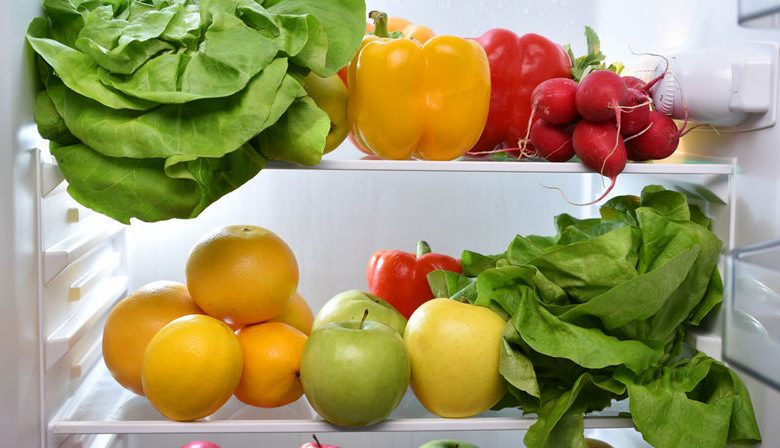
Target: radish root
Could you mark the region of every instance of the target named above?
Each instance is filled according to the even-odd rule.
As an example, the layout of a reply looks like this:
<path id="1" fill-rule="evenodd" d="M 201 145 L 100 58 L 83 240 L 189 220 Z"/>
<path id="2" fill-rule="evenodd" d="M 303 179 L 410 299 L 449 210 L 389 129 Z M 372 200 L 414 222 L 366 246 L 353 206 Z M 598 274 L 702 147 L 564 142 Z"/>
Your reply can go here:
<path id="1" fill-rule="evenodd" d="M 642 103 L 637 104 L 633 106 L 608 106 L 611 108 L 616 109 L 623 112 L 631 112 L 632 110 L 640 108 L 648 105 L 652 105 L 653 104 L 651 99 L 648 99 L 648 100 Z"/>
<path id="2" fill-rule="evenodd" d="M 614 154 L 617 150 L 619 146 L 621 136 L 620 132 L 621 128 L 621 114 L 619 109 L 620 105 L 616 106 L 618 107 L 608 106 L 616 110 L 616 114 L 615 118 L 616 122 L 616 133 L 615 142 L 613 147 L 609 154 L 605 157 L 599 172 L 602 176 L 607 162 Z M 611 190 L 611 186 L 608 191 Z M 584 205 L 589 205 L 588 203 Z"/>
<path id="3" fill-rule="evenodd" d="M 507 148 L 503 148 L 485 151 L 480 151 L 468 152 L 467 155 L 475 155 L 473 156 L 482 155 L 489 155 L 509 152 L 518 150 L 521 148 L 517 148 L 505 147 Z"/>
<path id="4" fill-rule="evenodd" d="M 652 56 L 660 58 L 664 60 L 665 65 L 663 72 L 655 78 L 647 82 L 643 90 L 646 93 L 648 93 L 652 87 L 665 77 L 669 72 L 669 59 L 665 56 L 661 54 L 648 52 L 640 53 L 635 52 L 629 45 L 629 51 L 633 54 L 639 56 Z"/>
<path id="5" fill-rule="evenodd" d="M 530 112 L 529 119 L 527 125 L 527 129 L 524 138 L 519 141 L 518 144 L 521 150 L 520 153 L 520 159 L 525 154 L 525 150 L 527 143 L 529 140 L 531 128 L 539 102 L 538 99 L 535 99 L 532 105 L 531 114 Z"/>
<path id="6" fill-rule="evenodd" d="M 624 139 L 624 143 L 629 141 L 640 136 L 645 133 L 652 127 L 653 123 L 650 123 L 648 126 L 639 132 Z"/>
<path id="7" fill-rule="evenodd" d="M 560 145 L 559 147 L 549 153 L 548 156 L 551 156 L 563 149 L 565 146 L 571 142 L 571 140 L 569 140 Z"/>
<path id="8" fill-rule="evenodd" d="M 539 185 L 546 189 L 555 190 L 559 192 L 564 201 L 571 205 L 576 206 L 587 206 L 595 204 L 599 202 L 607 196 L 615 186 L 616 181 L 612 180 L 608 188 L 596 199 L 592 201 L 584 203 L 577 203 L 573 202 L 567 198 L 564 192 L 561 188 L 557 187 L 549 186 L 542 184 Z"/>

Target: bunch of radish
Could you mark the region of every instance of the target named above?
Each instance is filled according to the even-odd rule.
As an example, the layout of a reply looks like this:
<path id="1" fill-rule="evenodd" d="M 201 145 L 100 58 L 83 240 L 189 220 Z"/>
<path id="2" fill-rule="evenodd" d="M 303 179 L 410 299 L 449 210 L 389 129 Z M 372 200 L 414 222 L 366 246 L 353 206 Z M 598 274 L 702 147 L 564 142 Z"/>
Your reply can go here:
<path id="1" fill-rule="evenodd" d="M 627 160 L 640 161 L 663 159 L 671 155 L 677 147 L 683 132 L 670 117 L 653 110 L 649 90 L 663 75 L 647 83 L 635 77 L 622 77 L 610 70 L 595 70 L 586 75 L 579 83 L 569 78 L 553 78 L 540 83 L 532 93 L 532 121 L 535 115 L 540 118 L 530 127 L 527 140 L 533 147 L 535 156 L 554 162 L 567 161 L 575 155 L 589 168 L 610 179 L 610 185 L 600 197 L 588 204 L 596 203 L 605 197 L 614 187 L 617 176 L 624 170 Z M 526 143 L 521 141 L 521 148 L 525 149 Z"/>

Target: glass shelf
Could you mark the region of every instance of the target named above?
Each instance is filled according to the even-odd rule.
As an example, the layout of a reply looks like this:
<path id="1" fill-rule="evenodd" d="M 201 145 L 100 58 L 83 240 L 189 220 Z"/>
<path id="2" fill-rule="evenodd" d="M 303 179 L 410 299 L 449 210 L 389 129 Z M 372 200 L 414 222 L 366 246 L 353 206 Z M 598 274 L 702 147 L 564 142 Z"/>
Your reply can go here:
<path id="1" fill-rule="evenodd" d="M 536 420 L 531 416 L 523 416 L 518 409 L 506 409 L 499 411 L 489 411 L 476 417 L 460 419 L 450 419 L 437 417 L 427 411 L 416 399 L 411 392 L 407 393 L 399 406 L 390 418 L 379 424 L 368 427 L 349 428 L 334 426 L 321 419 L 304 398 L 283 407 L 272 409 L 265 409 L 248 406 L 233 398 L 212 416 L 195 422 L 177 422 L 168 420 L 154 410 L 147 400 L 124 389 L 111 377 L 103 363 L 99 362 L 79 389 L 72 397 L 59 416 L 53 419 L 50 428 L 54 434 L 137 434 L 184 433 L 188 434 L 207 433 L 307 433 L 340 432 L 464 431 L 527 430 Z M 617 402 L 611 409 L 585 417 L 585 429 L 633 428 L 631 418 L 618 416 L 620 412 L 627 412 L 627 402 Z"/>
<path id="2" fill-rule="evenodd" d="M 725 298 L 724 352 L 724 358 L 729 362 L 741 368 L 776 389 L 780 390 L 780 344 L 780 239 L 753 246 L 735 249 L 727 255 L 725 285 L 724 294 Z"/>
<path id="3" fill-rule="evenodd" d="M 446 172 L 500 172 L 533 173 L 595 173 L 579 162 L 569 162 L 559 163 L 528 160 L 506 161 L 495 161 L 476 159 L 462 159 L 451 161 L 389 160 L 366 157 L 346 157 L 342 154 L 332 156 L 328 154 L 318 165 L 310 167 L 283 162 L 270 161 L 267 167 L 273 169 L 363 171 L 423 171 Z M 729 175 L 735 173 L 735 165 L 732 159 L 693 156 L 681 154 L 660 161 L 646 162 L 628 162 L 622 174 L 639 174 L 672 175 L 682 174 L 703 175 L 709 174 L 720 175 Z"/>

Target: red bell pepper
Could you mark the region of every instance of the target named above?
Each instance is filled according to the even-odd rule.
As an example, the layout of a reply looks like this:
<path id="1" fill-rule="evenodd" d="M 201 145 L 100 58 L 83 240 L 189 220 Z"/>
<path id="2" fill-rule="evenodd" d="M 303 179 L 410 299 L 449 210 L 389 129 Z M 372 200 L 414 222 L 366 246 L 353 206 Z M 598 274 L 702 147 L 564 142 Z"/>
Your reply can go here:
<path id="1" fill-rule="evenodd" d="M 395 250 L 385 250 L 375 252 L 369 262 L 367 269 L 368 288 L 371 293 L 380 297 L 395 307 L 407 320 L 418 306 L 423 303 L 434 298 L 426 277 L 429 272 L 436 270 L 444 270 L 461 273 L 461 266 L 459 260 L 443 254 L 431 253 L 429 245 L 422 240 L 418 245 L 416 254 Z"/>
<path id="2" fill-rule="evenodd" d="M 571 76 L 572 60 L 565 50 L 559 45 L 540 35 L 531 33 L 518 36 L 511 31 L 501 28 L 489 30 L 475 40 L 481 44 L 488 56 L 491 74 L 491 93 L 489 113 L 486 125 L 480 138 L 470 152 L 489 151 L 499 147 L 517 148 L 519 140 L 526 137 L 531 109 L 531 95 L 534 88 L 541 82 L 551 78 Z"/>

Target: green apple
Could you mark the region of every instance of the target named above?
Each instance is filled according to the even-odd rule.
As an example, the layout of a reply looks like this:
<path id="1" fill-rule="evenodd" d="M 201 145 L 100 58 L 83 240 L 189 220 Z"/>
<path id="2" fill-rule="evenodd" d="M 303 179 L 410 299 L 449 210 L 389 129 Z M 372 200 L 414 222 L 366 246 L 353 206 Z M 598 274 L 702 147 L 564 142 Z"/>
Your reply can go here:
<path id="1" fill-rule="evenodd" d="M 315 317 L 312 328 L 315 329 L 328 323 L 344 321 L 360 321 L 365 310 L 369 310 L 368 320 L 384 323 L 394 329 L 402 336 L 406 325 L 406 319 L 392 305 L 375 295 L 359 290 L 349 290 L 338 294 L 329 300 L 320 310 Z"/>
<path id="2" fill-rule="evenodd" d="M 335 75 L 325 78 L 320 77 L 312 72 L 304 78 L 303 83 L 305 89 L 319 108 L 326 112 L 331 122 L 330 129 L 326 138 L 326 143 L 323 153 L 328 153 L 340 145 L 345 139 L 350 131 L 350 127 L 347 114 L 348 96 L 348 90 L 344 83 L 338 75 Z"/>
<path id="3" fill-rule="evenodd" d="M 411 315 L 405 330 L 404 337 L 412 366 L 411 387 L 417 398 L 429 411 L 442 417 L 455 418 L 469 417 L 488 410 L 498 402 L 506 392 L 505 383 L 499 371 L 499 361 L 501 342 L 505 321 L 497 314 L 488 308 L 443 298 L 437 298 L 424 303 Z"/>
<path id="4" fill-rule="evenodd" d="M 430 441 L 420 446 L 419 448 L 479 448 L 478 446 L 468 442 L 456 440 L 448 439 L 444 439 L 440 440 L 436 440 Z"/>
<path id="5" fill-rule="evenodd" d="M 341 426 L 365 426 L 375 424 L 387 418 L 398 405 L 408 388 L 410 377 L 410 363 L 402 338 L 396 330 L 384 324 L 372 321 L 330 323 L 313 330 L 305 345 L 300 364 L 300 376 L 306 398 L 319 415 L 330 423 Z"/>

